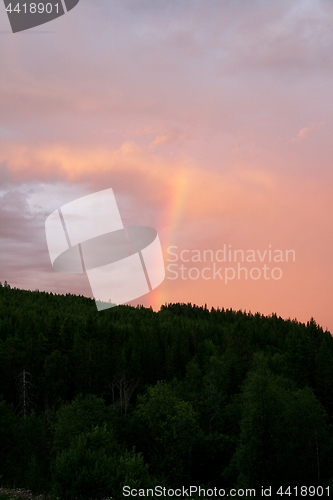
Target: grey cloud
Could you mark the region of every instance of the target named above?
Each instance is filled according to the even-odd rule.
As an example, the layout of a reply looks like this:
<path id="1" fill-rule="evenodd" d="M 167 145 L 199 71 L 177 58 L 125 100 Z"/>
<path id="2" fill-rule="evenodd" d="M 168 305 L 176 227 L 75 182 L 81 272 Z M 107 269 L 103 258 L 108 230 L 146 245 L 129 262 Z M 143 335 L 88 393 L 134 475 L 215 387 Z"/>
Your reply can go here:
<path id="1" fill-rule="evenodd" d="M 47 194 L 54 196 L 52 185 L 46 186 L 42 184 L 22 184 L 19 188 L 14 184 L 7 182 L 6 187 L 1 183 L 0 192 L 0 282 L 6 281 L 13 286 L 30 289 L 41 289 L 61 293 L 73 293 L 91 296 L 89 284 L 85 276 L 72 275 L 68 277 L 61 277 L 53 270 L 50 260 L 46 242 L 44 222 L 51 209 L 45 205 L 53 206 L 47 198 Z M 66 201 L 75 198 L 75 186 L 71 195 L 68 186 L 62 189 L 59 184 L 59 197 Z M 45 191 L 45 202 L 35 206 L 31 205 L 30 201 L 31 195 Z M 54 205 L 58 205 L 59 201 L 55 199 Z"/>

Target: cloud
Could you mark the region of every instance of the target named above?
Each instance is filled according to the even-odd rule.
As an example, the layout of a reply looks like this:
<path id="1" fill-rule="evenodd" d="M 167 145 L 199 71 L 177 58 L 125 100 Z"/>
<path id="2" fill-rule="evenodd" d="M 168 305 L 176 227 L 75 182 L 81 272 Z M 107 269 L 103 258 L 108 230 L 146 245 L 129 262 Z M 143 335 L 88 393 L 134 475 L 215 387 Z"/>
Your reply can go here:
<path id="1" fill-rule="evenodd" d="M 301 141 L 307 138 L 315 133 L 319 130 L 324 126 L 324 122 L 315 122 L 311 124 L 311 126 L 301 128 L 296 137 L 294 137 L 289 141 L 293 143 Z"/>
<path id="2" fill-rule="evenodd" d="M 162 132 L 157 135 L 154 140 L 150 143 L 150 147 L 153 148 L 157 146 L 160 146 L 168 144 L 173 144 L 178 142 L 183 141 L 186 139 L 186 134 L 182 133 L 179 129 L 175 128 L 169 128 L 169 129 Z"/>

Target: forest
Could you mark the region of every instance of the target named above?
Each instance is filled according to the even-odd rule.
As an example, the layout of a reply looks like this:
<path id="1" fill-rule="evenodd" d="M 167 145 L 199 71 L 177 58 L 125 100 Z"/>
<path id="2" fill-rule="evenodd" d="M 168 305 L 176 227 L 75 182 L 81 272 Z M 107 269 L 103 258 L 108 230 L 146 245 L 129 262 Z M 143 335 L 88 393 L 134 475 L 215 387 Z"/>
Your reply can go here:
<path id="1" fill-rule="evenodd" d="M 276 316 L 221 308 L 211 309 L 190 304 L 164 304 L 158 312 L 143 307 L 120 306 L 97 312 L 94 300 L 81 296 L 63 295 L 13 288 L 6 282 L 0 285 L 0 486 L 27 489 L 36 494 L 50 494 L 62 500 L 125 499 L 123 487 L 143 491 L 159 486 L 167 490 L 192 486 L 244 490 L 253 488 L 260 499 L 262 487 L 271 489 L 273 498 L 299 498 L 306 487 L 308 496 L 330 498 L 333 484 L 333 337 L 311 318 L 306 324 Z M 244 498 L 243 492 L 233 498 Z"/>

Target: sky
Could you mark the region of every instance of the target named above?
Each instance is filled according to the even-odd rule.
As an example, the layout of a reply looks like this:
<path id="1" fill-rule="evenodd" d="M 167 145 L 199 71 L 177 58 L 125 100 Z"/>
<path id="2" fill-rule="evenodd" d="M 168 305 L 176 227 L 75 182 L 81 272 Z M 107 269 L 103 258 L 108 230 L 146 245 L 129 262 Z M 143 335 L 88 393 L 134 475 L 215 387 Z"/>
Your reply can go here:
<path id="1" fill-rule="evenodd" d="M 160 287 L 130 303 L 151 306 L 156 310 L 164 303 L 181 302 L 269 314 L 306 322 L 312 317 L 324 328 L 333 332 L 332 298 L 333 188 L 333 6 L 331 0 L 130 0 L 83 0 L 64 16 L 36 28 L 12 34 L 4 7 L 0 7 L 0 280 L 18 288 L 93 296 L 86 274 L 61 274 L 52 268 L 45 236 L 45 221 L 49 214 L 71 200 L 112 187 L 124 225 L 151 226 L 159 232 L 166 270 L 166 277 Z"/>

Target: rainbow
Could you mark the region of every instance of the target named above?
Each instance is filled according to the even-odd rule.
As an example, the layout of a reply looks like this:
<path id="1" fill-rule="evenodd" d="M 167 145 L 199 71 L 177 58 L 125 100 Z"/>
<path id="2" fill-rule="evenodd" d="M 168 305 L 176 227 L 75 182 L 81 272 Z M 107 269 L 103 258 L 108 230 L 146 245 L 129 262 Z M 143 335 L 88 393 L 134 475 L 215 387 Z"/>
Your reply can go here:
<path id="1" fill-rule="evenodd" d="M 187 195 L 189 187 L 190 173 L 191 172 L 184 170 L 178 172 L 173 181 L 171 186 L 170 201 L 166 206 L 163 224 L 164 231 L 166 231 L 169 237 L 166 239 L 167 245 L 162 249 L 164 250 L 175 243 L 175 237 L 177 233 L 184 210 Z M 156 290 L 151 293 L 150 303 L 152 308 L 157 312 L 167 299 L 165 291 L 165 284 L 162 283 Z"/>

